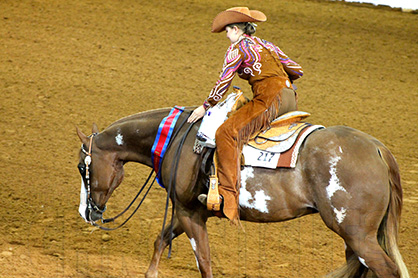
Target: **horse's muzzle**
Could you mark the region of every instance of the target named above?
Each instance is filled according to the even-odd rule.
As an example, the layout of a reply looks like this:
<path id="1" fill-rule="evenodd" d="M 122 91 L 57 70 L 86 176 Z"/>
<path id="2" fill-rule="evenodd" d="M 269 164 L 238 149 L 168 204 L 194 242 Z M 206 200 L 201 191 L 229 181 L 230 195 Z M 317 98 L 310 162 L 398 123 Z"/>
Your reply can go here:
<path id="1" fill-rule="evenodd" d="M 101 211 L 91 210 L 90 209 L 89 217 L 90 219 L 88 220 L 95 222 L 99 220 L 103 219 L 103 213 Z"/>
<path id="2" fill-rule="evenodd" d="M 106 208 L 106 206 L 102 209 L 99 208 L 91 198 L 90 197 L 87 201 L 87 220 L 92 224 L 94 224 L 90 222 L 95 222 L 103 219 L 103 213 L 105 212 Z"/>

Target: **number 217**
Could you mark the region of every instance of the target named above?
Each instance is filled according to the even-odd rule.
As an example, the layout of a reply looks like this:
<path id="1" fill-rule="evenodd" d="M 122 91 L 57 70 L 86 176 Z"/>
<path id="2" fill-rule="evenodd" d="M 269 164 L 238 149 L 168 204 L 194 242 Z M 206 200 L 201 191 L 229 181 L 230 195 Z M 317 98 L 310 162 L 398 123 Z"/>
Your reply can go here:
<path id="1" fill-rule="evenodd" d="M 271 161 L 275 154 L 270 152 L 260 152 L 260 154 L 258 158 L 257 159 L 258 161 L 269 162 Z"/>

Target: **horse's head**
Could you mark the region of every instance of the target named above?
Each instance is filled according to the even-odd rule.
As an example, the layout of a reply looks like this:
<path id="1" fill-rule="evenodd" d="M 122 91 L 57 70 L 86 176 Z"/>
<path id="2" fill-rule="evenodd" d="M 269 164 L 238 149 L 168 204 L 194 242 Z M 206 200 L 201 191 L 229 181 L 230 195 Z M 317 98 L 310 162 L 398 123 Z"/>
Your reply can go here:
<path id="1" fill-rule="evenodd" d="M 123 161 L 119 159 L 117 153 L 109 148 L 105 148 L 98 143 L 102 141 L 97 126 L 93 124 L 92 135 L 87 136 L 77 128 L 77 133 L 82 143 L 81 149 L 79 155 L 79 159 L 78 168 L 82 178 L 80 197 L 80 203 L 79 212 L 85 221 L 94 224 L 95 221 L 102 219 L 102 215 L 106 208 L 106 203 L 115 189 L 117 188 L 122 181 L 124 173 L 123 170 Z"/>

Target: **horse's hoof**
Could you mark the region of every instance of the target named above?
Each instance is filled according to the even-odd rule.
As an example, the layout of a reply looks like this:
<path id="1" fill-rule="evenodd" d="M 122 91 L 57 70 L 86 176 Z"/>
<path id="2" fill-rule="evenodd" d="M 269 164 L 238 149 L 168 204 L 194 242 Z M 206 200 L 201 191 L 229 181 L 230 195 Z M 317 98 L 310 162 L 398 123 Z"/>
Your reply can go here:
<path id="1" fill-rule="evenodd" d="M 148 272 L 145 274 L 145 278 L 158 278 L 158 272 Z"/>

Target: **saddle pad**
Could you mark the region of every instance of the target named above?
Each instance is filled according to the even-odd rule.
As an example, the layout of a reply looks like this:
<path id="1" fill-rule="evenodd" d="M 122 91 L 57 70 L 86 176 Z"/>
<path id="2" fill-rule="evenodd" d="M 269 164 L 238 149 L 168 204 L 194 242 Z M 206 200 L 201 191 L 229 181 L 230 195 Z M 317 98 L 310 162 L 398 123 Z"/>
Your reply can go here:
<path id="1" fill-rule="evenodd" d="M 172 134 L 177 121 L 180 115 L 184 111 L 184 107 L 175 106 L 171 110 L 168 116 L 165 117 L 161 122 L 158 129 L 158 132 L 151 150 L 151 158 L 153 167 L 155 172 L 157 176 L 156 178 L 158 183 L 161 187 L 165 188 L 162 182 L 161 175 L 161 164 L 168 145 L 171 139 Z"/>
<path id="2" fill-rule="evenodd" d="M 244 145 L 243 149 L 242 154 L 244 158 L 244 165 L 249 166 L 269 168 L 272 169 L 284 167 L 285 168 L 294 168 L 296 165 L 300 147 L 308 135 L 314 131 L 325 127 L 321 125 L 311 125 L 307 124 L 298 134 L 294 143 L 291 148 L 283 152 L 274 152 L 262 149 L 259 149 L 251 145 Z"/>

